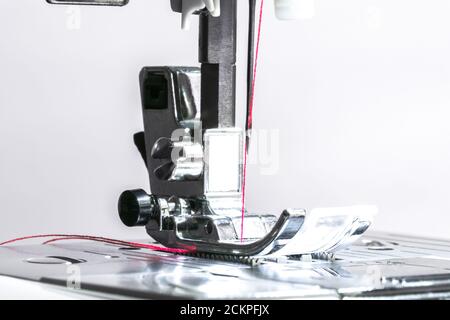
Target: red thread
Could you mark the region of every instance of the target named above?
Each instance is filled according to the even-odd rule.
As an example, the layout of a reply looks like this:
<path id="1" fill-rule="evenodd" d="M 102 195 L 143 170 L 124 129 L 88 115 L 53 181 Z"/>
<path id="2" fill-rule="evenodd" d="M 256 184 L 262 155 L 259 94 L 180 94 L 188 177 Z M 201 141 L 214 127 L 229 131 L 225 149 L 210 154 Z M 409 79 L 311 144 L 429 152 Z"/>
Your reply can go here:
<path id="1" fill-rule="evenodd" d="M 249 109 L 247 121 L 247 128 L 252 129 L 253 113 L 254 100 L 256 79 L 258 62 L 259 51 L 261 34 L 263 13 L 264 0 L 261 0 L 260 10 L 259 15 L 258 29 L 256 49 L 255 56 L 255 60 L 253 73 L 252 86 L 251 92 Z M 247 144 L 247 140 L 245 140 L 245 148 L 243 169 L 242 192 L 242 201 L 241 224 L 241 233 L 240 237 L 243 242 L 244 229 L 245 207 L 246 182 L 247 170 L 247 159 L 248 155 Z"/>
<path id="2" fill-rule="evenodd" d="M 14 239 L 10 240 L 0 243 L 0 247 L 1 246 L 17 242 L 31 239 L 44 238 L 55 238 L 46 241 L 42 244 L 48 244 L 59 241 L 68 240 L 84 240 L 101 242 L 106 243 L 126 246 L 146 249 L 171 253 L 183 254 L 195 252 L 194 248 L 181 249 L 173 248 L 168 248 L 160 246 L 146 244 L 133 242 L 101 237 L 81 235 L 50 234 L 45 235 L 40 235 L 28 236 Z"/>

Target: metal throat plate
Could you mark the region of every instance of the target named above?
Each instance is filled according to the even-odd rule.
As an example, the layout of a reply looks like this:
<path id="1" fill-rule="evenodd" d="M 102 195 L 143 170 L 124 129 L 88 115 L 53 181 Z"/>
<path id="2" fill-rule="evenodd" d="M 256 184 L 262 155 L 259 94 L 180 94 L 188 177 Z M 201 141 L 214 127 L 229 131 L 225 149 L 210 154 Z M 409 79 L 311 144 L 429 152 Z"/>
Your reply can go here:
<path id="1" fill-rule="evenodd" d="M 261 261 L 256 265 L 223 259 L 214 260 L 209 257 L 191 257 L 91 242 L 62 242 L 49 245 L 20 245 L 0 247 L 0 274 L 7 276 L 55 285 L 79 292 L 109 297 L 151 298 L 222 299 L 298 299 L 302 298 L 345 299 L 383 299 L 450 298 L 450 241 L 436 240 L 388 234 L 372 233 L 367 235 L 351 247 L 337 253 L 334 260 L 314 259 L 308 256 L 284 259 Z"/>

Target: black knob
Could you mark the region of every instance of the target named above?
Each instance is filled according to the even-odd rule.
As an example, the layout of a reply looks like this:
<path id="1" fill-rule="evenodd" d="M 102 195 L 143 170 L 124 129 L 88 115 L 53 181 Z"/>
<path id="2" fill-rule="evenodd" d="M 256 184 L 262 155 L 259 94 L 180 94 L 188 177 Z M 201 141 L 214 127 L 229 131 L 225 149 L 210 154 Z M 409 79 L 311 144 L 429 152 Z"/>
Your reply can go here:
<path id="1" fill-rule="evenodd" d="M 148 222 L 153 216 L 155 207 L 152 197 L 143 190 L 139 189 L 137 190 L 132 190 L 126 191 L 122 193 L 119 199 L 118 207 L 119 215 L 121 220 L 125 225 L 129 227 L 140 226 L 145 226 Z"/>

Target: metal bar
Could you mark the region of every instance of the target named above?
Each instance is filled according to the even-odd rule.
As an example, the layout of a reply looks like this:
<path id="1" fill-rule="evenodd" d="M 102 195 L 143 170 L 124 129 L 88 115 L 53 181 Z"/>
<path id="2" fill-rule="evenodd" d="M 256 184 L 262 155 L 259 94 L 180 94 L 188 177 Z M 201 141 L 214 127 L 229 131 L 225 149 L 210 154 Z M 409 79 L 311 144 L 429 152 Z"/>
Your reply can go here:
<path id="1" fill-rule="evenodd" d="M 221 2 L 221 13 L 220 17 L 212 17 L 208 12 L 200 13 L 199 53 L 199 61 L 202 65 L 201 69 L 202 73 L 202 82 L 201 105 L 203 129 L 234 127 L 235 123 L 236 78 L 236 42 L 237 20 L 237 0 L 226 0 Z"/>

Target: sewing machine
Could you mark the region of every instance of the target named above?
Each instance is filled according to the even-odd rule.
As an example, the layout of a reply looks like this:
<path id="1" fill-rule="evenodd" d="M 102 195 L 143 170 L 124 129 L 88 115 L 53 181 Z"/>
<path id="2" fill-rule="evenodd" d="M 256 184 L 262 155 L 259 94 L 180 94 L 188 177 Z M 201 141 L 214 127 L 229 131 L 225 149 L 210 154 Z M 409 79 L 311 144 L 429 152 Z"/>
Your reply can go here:
<path id="1" fill-rule="evenodd" d="M 361 237 L 369 227 L 376 213 L 376 208 L 369 206 L 318 209 L 307 212 L 302 209 L 287 209 L 280 213 L 254 213 L 245 211 L 245 165 L 251 139 L 251 118 L 254 91 L 257 0 L 249 0 L 249 18 L 247 88 L 247 117 L 245 130 L 236 127 L 236 38 L 237 0 L 170 0 L 170 8 L 181 15 L 181 28 L 190 28 L 190 19 L 199 18 L 199 67 L 144 67 L 139 77 L 144 125 L 144 131 L 134 134 L 134 142 L 147 167 L 151 188 L 151 195 L 140 189 L 124 191 L 120 197 L 118 207 L 120 220 L 129 227 L 145 227 L 150 237 L 165 247 L 184 250 L 181 255 L 159 252 L 141 252 L 124 247 L 92 243 L 39 246 L 15 247 L 1 255 L 1 273 L 63 286 L 67 285 L 66 263 L 79 267 L 83 275 L 81 287 L 89 291 L 148 298 L 311 298 L 450 298 L 450 252 L 446 251 L 447 242 L 391 235 L 375 234 Z M 298 9 L 296 1 L 275 0 L 277 16 L 282 19 L 295 19 Z M 46 0 L 52 4 L 74 4 L 124 6 L 129 0 Z M 18 275 L 16 265 L 26 263 Z M 220 293 L 211 288 L 223 288 Z"/>

